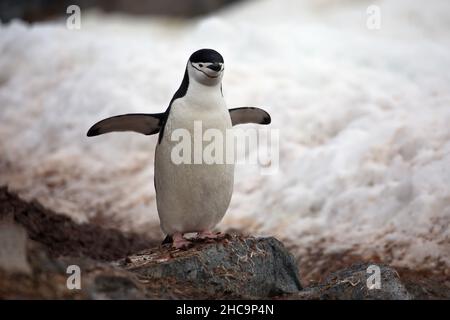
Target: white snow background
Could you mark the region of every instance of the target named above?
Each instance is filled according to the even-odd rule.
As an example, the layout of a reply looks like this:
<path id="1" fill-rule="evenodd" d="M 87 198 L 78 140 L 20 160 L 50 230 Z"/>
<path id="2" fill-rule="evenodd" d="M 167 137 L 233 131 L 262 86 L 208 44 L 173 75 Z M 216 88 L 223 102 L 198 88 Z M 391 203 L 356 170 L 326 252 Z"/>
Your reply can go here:
<path id="1" fill-rule="evenodd" d="M 90 221 L 137 232 L 155 234 L 158 224 L 153 183 L 153 160 L 156 138 L 130 133 L 116 133 L 93 138 L 86 138 L 86 130 L 99 119 L 122 113 L 163 111 L 181 82 L 186 61 L 192 52 L 203 47 L 215 48 L 224 55 L 226 66 L 223 88 L 229 106 L 262 106 L 272 114 L 271 128 L 280 129 L 280 170 L 276 175 L 262 176 L 255 167 L 239 166 L 236 171 L 235 190 L 230 208 L 220 227 L 240 229 L 247 233 L 273 235 L 286 242 L 298 257 L 313 249 L 328 253 L 350 252 L 367 256 L 377 255 L 393 265 L 432 270 L 450 268 L 450 4 L 447 0 L 419 1 L 332 1 L 267 0 L 246 2 L 208 17 L 192 20 L 106 15 L 94 11 L 82 12 L 81 31 L 67 30 L 65 20 L 28 24 L 17 21 L 0 26 L 0 185 L 7 185 L 26 199 L 36 198 L 46 206 L 80 221 Z M 368 30 L 366 8 L 373 3 L 381 8 L 381 30 Z"/>

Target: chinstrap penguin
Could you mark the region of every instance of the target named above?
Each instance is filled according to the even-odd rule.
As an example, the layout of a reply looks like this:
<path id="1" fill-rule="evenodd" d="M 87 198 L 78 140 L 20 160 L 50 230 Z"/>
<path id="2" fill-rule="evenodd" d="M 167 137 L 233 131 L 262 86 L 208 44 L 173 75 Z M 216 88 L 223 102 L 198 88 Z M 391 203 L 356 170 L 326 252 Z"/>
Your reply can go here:
<path id="1" fill-rule="evenodd" d="M 198 233 L 198 238 L 216 238 L 215 234 L 211 232 L 224 216 L 228 208 L 232 196 L 234 177 L 234 164 L 175 164 L 171 159 L 171 150 L 178 143 L 170 138 L 174 130 L 182 128 L 192 133 L 194 129 L 194 121 L 201 121 L 204 130 L 212 128 L 218 130 L 226 136 L 225 131 L 236 125 L 246 123 L 269 124 L 272 120 L 267 112 L 259 108 L 247 107 L 228 109 L 222 93 L 222 79 L 224 71 L 224 59 L 217 51 L 210 49 L 202 49 L 193 53 L 188 60 L 181 85 L 172 98 L 165 112 L 153 114 L 128 114 L 111 117 L 103 120 L 92 126 L 87 133 L 88 137 L 116 131 L 133 131 L 147 135 L 159 133 L 155 154 L 155 173 L 154 180 L 158 213 L 162 230 L 167 236 L 164 242 L 173 242 L 174 247 L 179 248 L 187 246 L 190 242 L 182 236 L 186 233 Z"/>

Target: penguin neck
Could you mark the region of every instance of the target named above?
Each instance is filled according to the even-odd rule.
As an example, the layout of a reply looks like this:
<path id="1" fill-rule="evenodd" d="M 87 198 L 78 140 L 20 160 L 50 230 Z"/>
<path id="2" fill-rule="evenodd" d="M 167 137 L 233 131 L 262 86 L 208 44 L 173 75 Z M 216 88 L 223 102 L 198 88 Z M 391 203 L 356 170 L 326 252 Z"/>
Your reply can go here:
<path id="1" fill-rule="evenodd" d="M 199 104 L 207 103 L 212 104 L 219 101 L 223 98 L 221 88 L 222 77 L 215 79 L 202 79 L 200 80 L 196 79 L 198 71 L 194 69 L 194 67 L 188 63 L 185 73 L 185 77 L 187 78 L 188 86 L 186 96 L 190 101 L 196 104 L 201 103 Z"/>
<path id="2" fill-rule="evenodd" d="M 193 80 L 189 82 L 189 87 L 186 93 L 186 96 L 190 99 L 198 100 L 197 99 L 203 100 L 218 99 L 223 99 L 221 87 L 221 82 L 213 86 L 208 86 L 200 83 L 194 80 Z"/>
<path id="3" fill-rule="evenodd" d="M 186 68 L 183 80 L 179 88 L 173 97 L 170 103 L 169 108 L 175 100 L 181 98 L 193 107 L 197 106 L 203 109 L 208 108 L 213 108 L 218 105 L 225 105 L 225 103 L 222 92 L 222 86 L 221 81 L 214 85 L 209 86 L 198 82 L 190 75 L 187 68 Z"/>

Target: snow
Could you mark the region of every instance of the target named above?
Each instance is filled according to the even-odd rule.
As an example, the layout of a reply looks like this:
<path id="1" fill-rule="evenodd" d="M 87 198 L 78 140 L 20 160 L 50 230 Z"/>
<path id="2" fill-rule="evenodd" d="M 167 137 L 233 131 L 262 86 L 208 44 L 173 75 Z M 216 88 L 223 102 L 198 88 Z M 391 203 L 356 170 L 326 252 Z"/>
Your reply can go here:
<path id="1" fill-rule="evenodd" d="M 68 31 L 63 20 L 28 25 L 19 21 L 0 26 L 0 185 L 6 184 L 26 198 L 36 198 L 47 206 L 81 221 L 96 221 L 108 226 L 141 232 L 153 232 L 158 222 L 153 184 L 153 160 L 156 138 L 130 133 L 111 134 L 89 139 L 85 137 L 87 129 L 98 120 L 111 115 L 132 112 L 162 112 L 181 81 L 186 61 L 191 52 L 202 47 L 216 48 L 225 58 L 224 94 L 230 106 L 262 106 L 272 114 L 272 129 L 280 129 L 280 167 L 277 174 L 265 176 L 252 166 L 238 165 L 232 204 L 220 228 L 234 228 L 257 234 L 271 234 L 287 242 L 298 257 L 312 248 L 327 253 L 351 251 L 368 257 L 377 256 L 394 265 L 427 269 L 450 268 L 450 54 L 450 2 L 437 0 L 426 4 L 418 0 L 374 1 L 381 9 L 381 30 L 369 30 L 366 26 L 367 2 L 322 0 L 312 2 L 289 0 L 248 1 L 212 16 L 190 21 L 145 17 L 139 18 L 82 11 L 82 30 Z"/>

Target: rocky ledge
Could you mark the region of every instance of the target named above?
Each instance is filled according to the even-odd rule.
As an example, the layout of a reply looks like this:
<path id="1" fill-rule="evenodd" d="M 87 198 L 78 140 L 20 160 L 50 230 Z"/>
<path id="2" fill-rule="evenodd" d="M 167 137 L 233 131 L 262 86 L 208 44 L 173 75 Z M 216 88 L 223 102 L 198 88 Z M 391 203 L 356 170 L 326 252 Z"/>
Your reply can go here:
<path id="1" fill-rule="evenodd" d="M 380 287 L 368 280 L 371 263 L 365 262 L 354 264 L 331 274 L 321 283 L 302 287 L 296 261 L 281 242 L 272 237 L 259 238 L 236 235 L 226 235 L 219 240 L 209 241 L 195 241 L 193 246 L 186 250 L 175 249 L 168 245 L 159 245 L 160 239 L 150 239 L 89 224 L 76 224 L 68 218 L 54 213 L 33 202 L 25 202 L 4 188 L 0 188 L 0 285 L 0 299 L 54 299 L 243 299 L 389 299 L 450 298 L 450 290 L 448 282 L 437 279 L 432 280 L 416 275 L 403 277 L 394 269 L 386 265 L 378 264 Z"/>
<path id="2" fill-rule="evenodd" d="M 149 283 L 154 281 L 163 282 L 164 286 L 159 288 L 167 296 L 177 297 L 172 290 L 174 284 L 180 288 L 180 292 L 188 288 L 199 295 L 206 297 L 263 298 L 298 292 L 301 288 L 295 260 L 279 241 L 272 237 L 264 238 L 245 237 L 226 235 L 223 239 L 206 242 L 198 240 L 191 249 L 185 250 L 174 249 L 169 245 L 153 248 L 128 257 L 116 263 L 118 267 L 133 273 L 142 281 Z M 168 289 L 166 284 L 172 284 Z"/>

